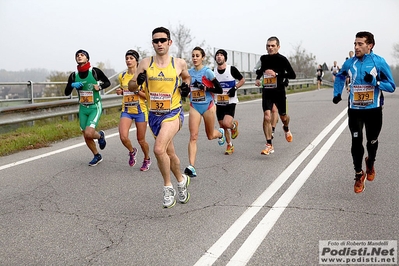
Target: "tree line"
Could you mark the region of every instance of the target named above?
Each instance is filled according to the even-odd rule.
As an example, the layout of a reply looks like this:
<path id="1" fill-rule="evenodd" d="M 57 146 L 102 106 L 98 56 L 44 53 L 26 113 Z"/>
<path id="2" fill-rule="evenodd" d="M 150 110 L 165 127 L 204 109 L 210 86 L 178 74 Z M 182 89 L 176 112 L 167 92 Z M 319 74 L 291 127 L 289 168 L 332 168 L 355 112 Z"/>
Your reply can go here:
<path id="1" fill-rule="evenodd" d="M 196 46 L 202 47 L 207 55 L 204 65 L 213 65 L 213 57 L 214 59 L 213 49 L 203 41 L 193 46 L 194 39 L 191 35 L 191 30 L 187 28 L 181 23 L 176 27 L 169 27 L 170 29 L 174 45 L 171 51 L 171 55 L 185 59 L 189 68 L 192 67 L 191 54 L 191 50 Z M 35 81 L 48 81 L 52 82 L 67 81 L 70 74 L 70 72 L 51 71 L 51 72 L 45 69 L 35 69 L 20 71 L 8 71 L 1 69 L 0 72 L 0 81 L 11 82 L 17 82 L 30 80 Z M 294 70 L 297 74 L 298 78 L 314 78 L 316 71 L 316 56 L 309 52 L 299 44 L 294 47 L 294 53 L 288 56 L 287 57 Z M 64 94 L 64 86 L 53 86 L 52 88 L 44 89 L 44 96 L 58 96 Z M 111 76 L 117 73 L 114 69 L 107 69 L 104 62 L 98 62 L 95 66 L 101 69 L 107 76 Z M 392 74 L 397 85 L 399 83 L 399 64 L 391 65 Z M 145 58 L 151 54 L 149 51 L 140 47 L 136 47 L 135 50 L 139 53 L 141 58 Z M 393 46 L 393 54 L 396 59 L 399 59 L 399 42 Z M 114 79 L 110 80 L 112 83 L 110 88 L 116 86 L 118 82 L 116 76 Z M 329 76 L 327 73 L 326 80 Z"/>

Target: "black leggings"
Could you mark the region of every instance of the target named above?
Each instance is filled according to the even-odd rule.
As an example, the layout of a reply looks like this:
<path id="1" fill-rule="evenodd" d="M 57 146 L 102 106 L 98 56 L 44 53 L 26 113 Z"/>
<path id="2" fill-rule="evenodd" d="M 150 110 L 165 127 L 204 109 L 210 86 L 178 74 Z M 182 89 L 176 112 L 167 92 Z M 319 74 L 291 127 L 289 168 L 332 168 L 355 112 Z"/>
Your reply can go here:
<path id="1" fill-rule="evenodd" d="M 353 160 L 354 168 L 356 172 L 360 172 L 362 169 L 362 164 L 364 152 L 363 141 L 363 127 L 365 127 L 366 136 L 367 142 L 366 147 L 367 147 L 369 167 L 373 166 L 375 160 L 378 147 L 378 137 L 380 133 L 382 127 L 383 117 L 382 112 L 382 108 L 381 107 L 377 108 L 360 110 L 352 109 L 348 109 L 348 123 L 352 138 L 352 143 L 351 152 Z"/>

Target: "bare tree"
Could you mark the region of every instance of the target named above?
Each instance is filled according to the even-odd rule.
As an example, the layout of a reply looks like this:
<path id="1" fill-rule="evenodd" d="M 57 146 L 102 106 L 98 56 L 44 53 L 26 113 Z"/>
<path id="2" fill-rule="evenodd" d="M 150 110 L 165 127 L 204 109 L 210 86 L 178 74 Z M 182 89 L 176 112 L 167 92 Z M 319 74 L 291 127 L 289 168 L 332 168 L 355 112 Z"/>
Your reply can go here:
<path id="1" fill-rule="evenodd" d="M 106 69 L 106 64 L 103 62 L 97 62 L 96 65 L 96 67 L 102 70 Z"/>
<path id="2" fill-rule="evenodd" d="M 392 75 L 396 85 L 398 85 L 399 83 L 399 64 L 393 65 L 393 64 L 390 66 L 391 68 Z M 399 61 L 399 43 L 397 43 L 393 45 L 393 51 L 392 55 L 393 55 L 395 59 Z"/>
<path id="3" fill-rule="evenodd" d="M 44 88 L 43 93 L 45 97 L 58 96 L 63 96 L 64 94 L 65 84 L 51 84 L 53 85 L 48 85 Z M 70 74 L 71 73 L 65 72 L 63 72 L 55 71 L 50 73 L 50 75 L 46 78 L 51 82 L 65 82 L 67 81 Z"/>
<path id="4" fill-rule="evenodd" d="M 306 78 L 314 77 L 314 75 L 316 72 L 316 57 L 311 53 L 307 53 L 306 49 L 302 48 L 302 44 L 298 44 L 298 45 L 294 47 L 294 54 L 288 57 L 289 60 L 293 68 L 296 73 L 298 78 L 302 76 Z"/>
<path id="5" fill-rule="evenodd" d="M 397 43 L 393 45 L 393 50 L 394 48 L 393 55 L 394 57 L 399 60 L 399 43 Z"/>
<path id="6" fill-rule="evenodd" d="M 140 57 L 140 59 L 138 60 L 140 60 L 149 56 L 149 54 L 150 54 L 148 50 L 143 49 L 140 47 L 136 47 L 135 51 L 136 50 L 139 53 Z"/>
<path id="7" fill-rule="evenodd" d="M 202 41 L 198 46 L 205 50 L 205 58 L 203 62 L 203 65 L 205 65 L 211 68 L 213 68 L 214 64 L 214 58 L 213 49 L 211 46 L 207 45 L 205 41 Z M 192 61 L 188 62 L 189 67 L 190 66 L 192 66 Z M 189 52 L 191 53 L 191 51 Z M 190 55 L 191 58 L 191 54 Z"/>
<path id="8" fill-rule="evenodd" d="M 191 54 L 193 49 L 197 46 L 202 48 L 205 52 L 205 58 L 203 64 L 212 67 L 213 65 L 213 49 L 203 41 L 197 45 L 191 44 L 195 38 L 191 37 L 190 29 L 187 28 L 182 24 L 180 22 L 177 28 L 169 27 L 172 29 L 171 34 L 173 38 L 173 42 L 177 48 L 177 52 L 174 56 L 185 59 L 190 69 L 193 66 L 191 58 Z"/>
<path id="9" fill-rule="evenodd" d="M 176 29 L 172 28 L 171 33 L 174 43 L 177 47 L 177 52 L 176 57 L 187 59 L 188 58 L 184 58 L 184 55 L 186 55 L 187 48 L 188 48 L 193 39 L 191 36 L 190 29 L 187 28 L 181 23 L 180 22 Z"/>

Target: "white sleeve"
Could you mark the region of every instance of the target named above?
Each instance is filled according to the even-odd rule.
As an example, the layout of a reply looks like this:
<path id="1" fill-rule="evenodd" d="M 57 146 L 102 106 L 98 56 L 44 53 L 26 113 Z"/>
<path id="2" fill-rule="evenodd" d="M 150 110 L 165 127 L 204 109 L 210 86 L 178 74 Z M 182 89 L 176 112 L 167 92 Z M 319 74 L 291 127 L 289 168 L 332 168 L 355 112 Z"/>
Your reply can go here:
<path id="1" fill-rule="evenodd" d="M 259 60 L 256 64 L 254 68 L 254 72 L 256 72 L 256 70 L 260 69 L 261 65 L 261 61 L 259 58 Z"/>

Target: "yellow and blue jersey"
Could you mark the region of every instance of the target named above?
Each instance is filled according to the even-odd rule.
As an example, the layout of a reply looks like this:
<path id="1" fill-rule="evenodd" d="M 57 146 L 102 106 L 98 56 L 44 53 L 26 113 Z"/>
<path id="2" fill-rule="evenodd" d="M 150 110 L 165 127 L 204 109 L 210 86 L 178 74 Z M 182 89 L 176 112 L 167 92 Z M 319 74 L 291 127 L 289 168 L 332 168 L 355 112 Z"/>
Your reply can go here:
<path id="1" fill-rule="evenodd" d="M 135 114 L 146 113 L 147 111 L 147 106 L 145 100 L 139 96 L 139 95 L 129 91 L 128 88 L 128 84 L 130 80 L 134 77 L 134 74 L 130 74 L 126 72 L 124 72 L 118 75 L 119 83 L 123 91 L 122 108 L 122 112 L 126 112 L 130 114 Z"/>
<path id="2" fill-rule="evenodd" d="M 172 56 L 168 66 L 161 68 L 157 66 L 152 57 L 151 57 L 149 66 L 146 70 L 146 75 L 147 75 L 145 91 L 147 96 L 148 103 L 148 107 L 150 112 L 159 113 L 168 113 L 175 109 L 181 107 L 181 96 L 178 88 L 179 82 L 175 66 L 174 58 Z"/>

